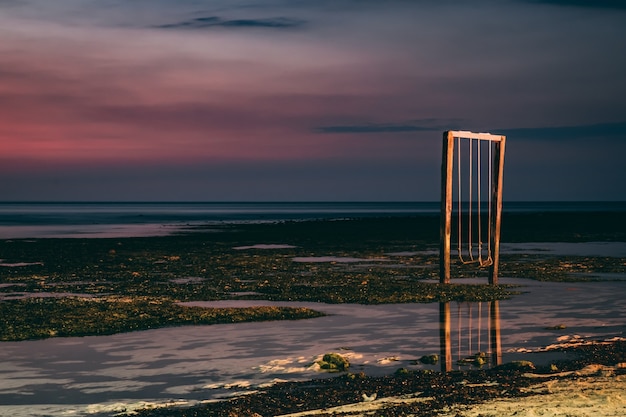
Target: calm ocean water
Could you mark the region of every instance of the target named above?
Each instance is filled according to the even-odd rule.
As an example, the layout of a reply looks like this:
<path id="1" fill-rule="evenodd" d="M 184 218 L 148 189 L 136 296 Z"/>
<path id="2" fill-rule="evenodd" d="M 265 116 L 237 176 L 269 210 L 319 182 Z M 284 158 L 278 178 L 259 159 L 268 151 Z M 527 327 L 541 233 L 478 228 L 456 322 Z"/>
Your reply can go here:
<path id="1" fill-rule="evenodd" d="M 439 202 L 357 202 L 250 203 L 75 203 L 15 202 L 11 203 L 0 203 L 0 239 L 48 237 L 102 237 L 153 236 L 170 234 L 188 226 L 229 222 L 266 222 L 286 220 L 295 220 L 430 215 L 438 215 L 440 208 Z M 508 212 L 585 211 L 626 211 L 626 202 L 506 202 L 503 209 Z"/>

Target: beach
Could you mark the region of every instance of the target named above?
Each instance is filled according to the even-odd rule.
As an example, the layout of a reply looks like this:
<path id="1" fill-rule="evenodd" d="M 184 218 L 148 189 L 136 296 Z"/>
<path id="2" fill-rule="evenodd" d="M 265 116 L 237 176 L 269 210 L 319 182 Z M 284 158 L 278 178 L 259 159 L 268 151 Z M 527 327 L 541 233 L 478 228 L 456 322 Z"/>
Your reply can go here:
<path id="1" fill-rule="evenodd" d="M 14 415 L 110 415 L 124 410 L 147 408 L 141 415 L 254 415 L 270 415 L 311 412 L 358 403 L 384 407 L 379 415 L 411 415 L 403 401 L 382 400 L 407 395 L 422 398 L 424 378 L 451 378 L 457 388 L 460 381 L 476 378 L 472 385 L 511 377 L 521 385 L 502 396 L 502 390 L 488 390 L 473 397 L 469 393 L 427 406 L 430 413 L 502 415 L 504 408 L 468 408 L 474 401 L 520 396 L 495 406 L 520 411 L 522 400 L 542 403 L 528 393 L 538 391 L 549 409 L 568 388 L 572 393 L 604 390 L 609 405 L 623 383 L 624 306 L 622 299 L 626 282 L 626 231 L 622 211 L 560 211 L 504 213 L 500 287 L 486 286 L 486 270 L 454 266 L 452 286 L 438 285 L 438 215 L 431 213 L 320 218 L 177 224 L 176 231 L 160 236 L 33 237 L 3 239 L 0 254 L 0 306 L 3 310 L 2 332 L 3 356 L 0 411 Z M 441 363 L 426 365 L 419 362 L 421 356 L 440 352 L 439 310 L 447 302 L 452 310 L 452 341 L 463 339 L 460 346 L 453 345 L 453 370 L 441 374 Z M 489 309 L 498 300 L 502 355 L 479 367 L 457 364 L 458 360 L 489 346 Z M 347 372 L 327 373 L 312 369 L 317 357 L 332 350 L 348 356 L 352 366 Z M 608 341 L 620 348 L 604 358 L 599 353 L 572 364 L 574 346 Z M 497 367 L 516 360 L 532 360 L 540 377 L 527 377 L 528 369 L 506 374 Z M 564 372 L 581 372 L 590 365 L 604 366 L 575 378 Z M 332 411 L 337 415 L 359 415 L 356 408 Z M 377 399 L 365 402 L 361 394 L 372 395 L 376 386 Z M 208 308 L 228 313 L 223 316 L 207 315 Z M 305 397 L 295 399 L 302 386 L 308 386 Z M 240 414 L 232 410 L 248 401 Z"/>
<path id="2" fill-rule="evenodd" d="M 592 416 L 615 417 L 626 415 L 626 378 L 624 374 L 616 377 L 612 372 L 612 368 L 592 367 L 579 371 L 580 377 L 573 380 L 555 380 L 538 384 L 531 387 L 529 391 L 537 394 L 522 398 L 490 401 L 476 406 L 457 406 L 451 413 L 442 413 L 440 417 L 459 416 L 467 417 L 490 416 L 519 416 L 523 417 L 540 415 L 548 417 L 567 416 Z M 589 374 L 602 374 L 603 371 L 606 375 L 594 376 Z"/>

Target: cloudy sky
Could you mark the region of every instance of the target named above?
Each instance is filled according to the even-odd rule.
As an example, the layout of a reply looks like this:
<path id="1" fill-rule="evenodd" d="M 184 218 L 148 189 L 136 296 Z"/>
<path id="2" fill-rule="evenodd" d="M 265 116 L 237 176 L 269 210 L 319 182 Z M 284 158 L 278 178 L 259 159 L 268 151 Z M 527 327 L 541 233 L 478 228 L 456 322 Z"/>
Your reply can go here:
<path id="1" fill-rule="evenodd" d="M 507 134 L 504 200 L 626 200 L 626 1 L 545 0 L 73 0 L 0 0 L 0 201 L 32 200 L 131 201 L 438 201 L 442 132 L 449 128 Z"/>

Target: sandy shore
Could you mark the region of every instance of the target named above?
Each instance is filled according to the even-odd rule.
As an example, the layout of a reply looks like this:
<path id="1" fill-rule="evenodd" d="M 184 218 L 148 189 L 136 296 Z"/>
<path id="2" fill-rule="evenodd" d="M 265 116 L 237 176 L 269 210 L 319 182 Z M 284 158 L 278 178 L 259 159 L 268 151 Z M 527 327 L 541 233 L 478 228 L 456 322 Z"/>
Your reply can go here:
<path id="1" fill-rule="evenodd" d="M 433 415 L 440 417 L 534 417 L 538 416 L 549 417 L 620 417 L 626 415 L 626 374 L 623 373 L 626 362 L 613 367 L 598 365 L 590 365 L 578 371 L 547 375 L 529 373 L 524 376 L 540 381 L 521 390 L 527 396 L 492 400 L 476 405 L 464 405 L 460 404 L 445 408 L 439 412 L 435 411 Z M 434 401 L 434 397 L 422 397 L 417 393 L 412 395 L 378 398 L 370 401 L 370 397 L 365 397 L 363 402 L 335 407 L 281 415 L 280 417 L 332 416 L 349 416 L 353 417 L 375 415 L 382 412 L 386 415 L 394 415 L 393 408 Z M 417 415 L 400 413 L 397 415 Z"/>
<path id="2" fill-rule="evenodd" d="M 591 365 L 575 373 L 572 379 L 561 379 L 545 381 L 527 388 L 528 397 L 518 398 L 499 399 L 474 406 L 454 406 L 450 411 L 441 415 L 441 417 L 502 417 L 506 416 L 525 417 L 543 416 L 548 417 L 620 417 L 626 415 L 626 375 L 614 375 L 615 368 L 596 365 Z M 622 363 L 617 366 L 623 368 L 626 364 Z"/>

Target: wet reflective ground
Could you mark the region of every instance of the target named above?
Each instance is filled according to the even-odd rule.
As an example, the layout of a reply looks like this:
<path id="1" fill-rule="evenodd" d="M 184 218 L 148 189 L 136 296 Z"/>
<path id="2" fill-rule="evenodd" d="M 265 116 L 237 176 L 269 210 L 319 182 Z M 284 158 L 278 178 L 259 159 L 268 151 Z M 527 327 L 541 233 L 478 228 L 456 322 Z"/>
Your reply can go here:
<path id="1" fill-rule="evenodd" d="M 413 296 L 437 276 L 437 218 L 371 219 L 361 221 L 251 225 L 242 232 L 224 226 L 221 233 L 196 234 L 172 238 L 128 239 L 4 240 L 0 265 L 2 297 L 16 299 L 63 293 L 155 297 L 190 301 L 193 305 L 242 306 L 274 304 L 311 307 L 329 314 L 325 317 L 303 320 L 174 327 L 101 336 L 61 338 L 0 343 L 0 415 L 20 416 L 105 415 L 146 405 L 173 402 L 183 405 L 222 398 L 282 380 L 304 380 L 329 377 L 312 366 L 323 353 L 338 352 L 350 358 L 350 371 L 373 375 L 392 374 L 398 369 L 441 368 L 442 362 L 426 366 L 418 360 L 425 355 L 449 353 L 449 364 L 452 369 L 474 366 L 457 362 L 483 351 L 492 362 L 526 359 L 549 364 L 559 356 L 541 351 L 550 345 L 593 338 L 625 337 L 626 325 L 626 286 L 624 230 L 607 214 L 579 217 L 575 223 L 560 215 L 544 217 L 530 216 L 533 227 L 528 227 L 523 217 L 506 225 L 510 244 L 503 245 L 501 284 L 521 284 L 523 293 L 498 303 L 498 314 L 490 315 L 489 303 L 450 303 L 442 341 L 441 304 L 325 304 L 306 302 L 293 303 L 238 300 L 201 302 L 192 300 L 243 297 L 270 297 L 277 299 L 356 300 L 385 295 Z M 526 278 L 555 280 L 592 278 L 595 282 L 540 282 Z M 539 231 L 550 231 L 550 243 L 534 243 Z M 486 279 L 463 278 L 462 283 L 485 283 Z M 476 276 L 459 270 L 457 276 Z"/>
<path id="2" fill-rule="evenodd" d="M 3 342 L 0 354 L 0 414 L 17 416 L 38 415 L 87 415 L 93 412 L 129 407 L 143 401 L 159 403 L 176 400 L 186 404 L 227 396 L 280 380 L 306 379 L 329 376 L 310 367 L 318 356 L 331 351 L 341 352 L 349 357 L 352 371 L 375 375 L 390 373 L 401 367 L 411 369 L 423 367 L 438 369 L 440 365 L 421 365 L 418 360 L 422 355 L 440 353 L 440 304 L 336 305 L 309 303 L 279 303 L 240 300 L 197 303 L 192 305 L 231 306 L 270 304 L 308 306 L 330 314 L 325 317 L 308 320 L 179 327 L 95 337 L 61 338 L 20 342 Z M 564 339 L 626 336 L 626 282 L 544 283 L 526 280 L 502 279 L 506 283 L 522 283 L 525 293 L 499 303 L 502 361 L 529 357 L 525 351 L 535 351 Z M 480 351 L 490 351 L 490 323 L 488 303 L 450 303 L 450 347 L 452 368 L 459 369 L 458 360 Z M 552 360 L 549 354 L 535 353 L 531 359 L 535 361 Z"/>

